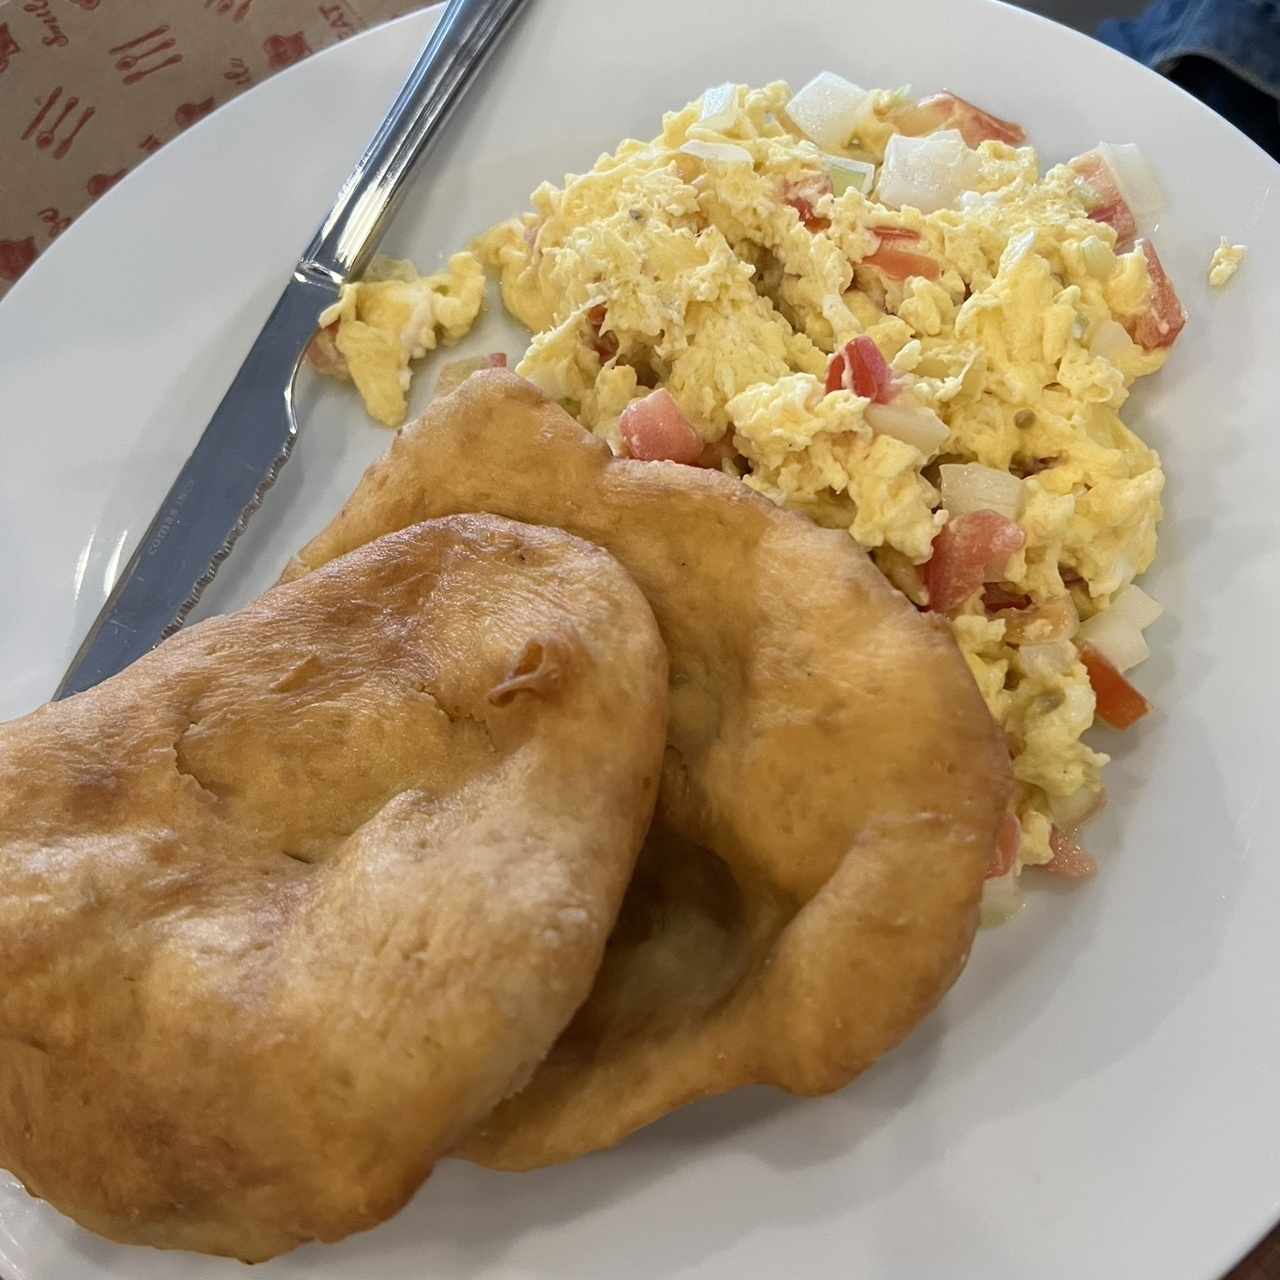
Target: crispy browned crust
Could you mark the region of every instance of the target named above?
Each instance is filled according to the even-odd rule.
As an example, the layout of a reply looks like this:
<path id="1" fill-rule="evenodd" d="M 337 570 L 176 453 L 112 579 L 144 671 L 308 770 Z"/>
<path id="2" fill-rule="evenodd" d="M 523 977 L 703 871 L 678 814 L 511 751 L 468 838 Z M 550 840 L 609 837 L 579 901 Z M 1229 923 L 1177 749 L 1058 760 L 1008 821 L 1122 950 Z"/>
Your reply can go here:
<path id="1" fill-rule="evenodd" d="M 528 1086 L 490 1115 L 461 1147 L 467 1158 L 517 1170 L 557 1161 L 612 1144 L 678 1105 L 749 1082 L 768 1082 L 798 1093 L 821 1093 L 844 1085 L 911 1030 L 956 979 L 972 942 L 982 881 L 1011 785 L 1007 751 L 944 624 L 917 613 L 846 536 L 779 509 L 723 474 L 684 466 L 617 459 L 528 383 L 503 370 L 477 374 L 399 435 L 331 525 L 307 546 L 285 572 L 292 578 L 387 531 L 447 511 L 484 510 L 567 529 L 610 550 L 633 575 L 654 609 L 671 661 L 670 725 L 657 820 L 591 997 Z"/>
<path id="2" fill-rule="evenodd" d="M 587 993 L 653 807 L 665 728 L 666 660 L 648 604 L 607 554 L 567 535 L 481 515 L 421 524 L 379 541 L 238 613 L 191 628 L 101 687 L 0 728 L 0 1164 L 81 1224 L 121 1241 L 263 1259 L 309 1239 L 333 1240 L 383 1221 L 406 1201 L 437 1159 L 533 1070 Z"/>

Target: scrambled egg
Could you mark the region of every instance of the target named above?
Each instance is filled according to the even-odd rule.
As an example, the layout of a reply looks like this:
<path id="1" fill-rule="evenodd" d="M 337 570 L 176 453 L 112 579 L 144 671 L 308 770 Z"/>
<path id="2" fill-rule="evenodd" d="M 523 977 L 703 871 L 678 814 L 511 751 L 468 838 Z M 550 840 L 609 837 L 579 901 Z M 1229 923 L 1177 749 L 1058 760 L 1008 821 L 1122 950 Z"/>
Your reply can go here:
<path id="1" fill-rule="evenodd" d="M 411 262 L 376 256 L 359 283 L 344 285 L 338 301 L 320 315 L 321 334 L 310 358 L 323 372 L 353 380 L 371 417 L 386 426 L 397 427 L 405 420 L 411 361 L 422 357 L 442 341 L 449 345 L 464 336 L 474 324 L 483 303 L 485 286 L 484 269 L 473 253 L 463 252 L 453 255 L 445 271 L 422 277 Z"/>
<path id="2" fill-rule="evenodd" d="M 1234 276 L 1242 264 L 1248 248 L 1242 244 L 1231 244 L 1226 237 L 1221 237 L 1219 245 L 1212 255 L 1208 272 L 1208 280 L 1210 285 L 1216 288 L 1224 287 Z"/>
<path id="3" fill-rule="evenodd" d="M 621 452 L 619 417 L 632 401 L 664 386 L 706 445 L 722 442 L 720 465 L 774 501 L 848 533 L 914 602 L 928 605 L 926 565 L 951 514 L 944 502 L 940 463 L 976 463 L 1018 480 L 1017 520 L 1026 543 L 1001 572 L 995 605 L 978 589 L 952 614 L 953 632 L 991 711 L 1008 736 L 1018 782 L 1019 865 L 1052 861 L 1056 816 L 1067 827 L 1100 794 L 1103 757 L 1080 741 L 1095 717 L 1095 694 L 1073 641 L 1080 623 L 1103 611 L 1154 557 L 1164 476 L 1157 455 L 1124 425 L 1119 414 L 1135 379 L 1158 370 L 1169 352 L 1131 339 L 1165 279 L 1140 248 L 1120 246 L 1078 171 L 1063 164 L 1041 175 L 1035 150 L 991 138 L 965 151 L 965 192 L 932 212 L 877 202 L 873 183 L 831 181 L 839 166 L 787 118 L 791 89 L 779 82 L 761 89 L 721 87 L 710 122 L 701 99 L 668 116 L 652 141 L 626 140 L 586 173 L 534 191 L 531 211 L 484 234 L 474 251 L 498 276 L 505 305 L 534 335 L 517 369 Z M 832 356 L 858 337 L 873 340 L 908 410 L 933 431 L 897 430 L 881 405 L 845 386 L 826 390 Z M 341 303 L 343 320 L 376 327 L 382 421 L 403 413 L 402 373 L 419 338 L 405 339 L 407 307 L 388 327 L 369 319 L 375 299 L 354 291 Z M 848 170 L 878 173 L 897 128 L 903 93 L 872 91 L 839 155 Z M 472 260 L 460 255 L 424 313 L 456 335 L 479 310 Z M 366 332 L 339 328 L 339 349 L 354 353 Z"/>

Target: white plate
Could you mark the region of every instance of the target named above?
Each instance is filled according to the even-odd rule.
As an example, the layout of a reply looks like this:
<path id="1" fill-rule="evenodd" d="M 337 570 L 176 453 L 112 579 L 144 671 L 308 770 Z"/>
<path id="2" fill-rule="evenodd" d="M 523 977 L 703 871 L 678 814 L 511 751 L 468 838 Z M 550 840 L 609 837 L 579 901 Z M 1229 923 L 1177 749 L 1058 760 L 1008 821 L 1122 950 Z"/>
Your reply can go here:
<path id="1" fill-rule="evenodd" d="M 684 1111 L 603 1155 L 533 1175 L 503 1176 L 448 1162 L 394 1222 L 334 1248 L 313 1247 L 254 1271 L 264 1277 L 589 1277 L 846 1275 L 860 1277 L 1213 1277 L 1280 1214 L 1280 1019 L 1280 860 L 1275 855 L 1280 458 L 1276 435 L 1280 385 L 1272 295 L 1280 284 L 1278 168 L 1243 137 L 1177 89 L 1081 35 L 986 0 L 904 0 L 855 8 L 841 0 L 782 6 L 771 0 L 649 0 L 629 7 L 590 0 L 538 0 L 433 158 L 384 247 L 429 262 L 523 203 L 538 180 L 585 167 L 622 135 L 655 133 L 660 113 L 724 79 L 801 81 L 826 66 L 865 84 L 946 86 L 1026 125 L 1049 161 L 1104 139 L 1141 142 L 1171 196 L 1158 244 L 1193 318 L 1166 371 L 1141 389 L 1128 416 L 1163 453 L 1170 478 L 1161 559 L 1149 582 L 1170 611 L 1152 634 L 1156 655 L 1139 675 L 1160 711 L 1122 740 L 1110 734 L 1112 805 L 1091 835 L 1104 864 L 1098 880 L 1074 892 L 1040 892 L 1016 923 L 980 938 L 972 964 L 941 1012 L 849 1090 L 819 1102 L 750 1090 Z M 258 329 L 282 279 L 417 53 L 433 19 L 419 15 L 340 46 L 252 91 L 155 156 L 66 234 L 0 306 L 0 618 L 0 717 L 20 714 L 45 698 Z M 288 553 L 325 522 L 390 435 L 363 422 L 348 392 L 329 385 L 310 394 L 304 440 L 211 593 L 209 608 L 234 607 L 271 582 Z M 0 1272 L 9 1280 L 190 1279 L 233 1274 L 233 1263 L 118 1248 L 81 1232 L 0 1175 Z M 1241 276 L 1221 295 L 1205 287 L 1206 260 L 1221 233 L 1252 246 Z M 515 331 L 493 316 L 468 349 L 518 348 Z"/>

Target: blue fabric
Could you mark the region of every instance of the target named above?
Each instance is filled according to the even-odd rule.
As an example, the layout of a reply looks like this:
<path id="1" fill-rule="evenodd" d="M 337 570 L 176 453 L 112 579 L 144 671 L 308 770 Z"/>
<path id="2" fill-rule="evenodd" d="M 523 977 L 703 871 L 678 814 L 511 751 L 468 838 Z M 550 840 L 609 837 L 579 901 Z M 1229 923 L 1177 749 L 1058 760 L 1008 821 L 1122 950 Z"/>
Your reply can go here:
<path id="1" fill-rule="evenodd" d="M 1229 120 L 1280 160 L 1280 0 L 1157 0 L 1139 18 L 1103 21 L 1097 31 L 1098 38 L 1169 77 Z"/>

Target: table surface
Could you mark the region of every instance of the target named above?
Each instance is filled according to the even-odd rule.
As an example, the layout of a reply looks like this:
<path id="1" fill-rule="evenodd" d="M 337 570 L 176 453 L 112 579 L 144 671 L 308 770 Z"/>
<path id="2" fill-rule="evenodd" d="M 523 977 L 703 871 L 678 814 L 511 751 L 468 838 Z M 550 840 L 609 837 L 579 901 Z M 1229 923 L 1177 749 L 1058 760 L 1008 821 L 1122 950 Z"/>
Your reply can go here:
<path id="1" fill-rule="evenodd" d="M 169 0 L 131 0 L 127 6 L 101 5 L 101 0 L 0 0 L 0 175 L 22 175 L 17 182 L 0 183 L 0 297 L 39 254 L 90 204 L 148 155 L 215 108 L 276 71 L 360 31 L 423 6 L 422 0 L 196 0 L 178 7 Z M 1090 0 L 1086 23 L 1078 0 L 1027 0 L 1027 6 L 1087 29 L 1104 13 L 1133 13 L 1139 0 Z M 1233 1270 L 1227 1280 L 1280 1280 L 1280 1227 Z"/>

